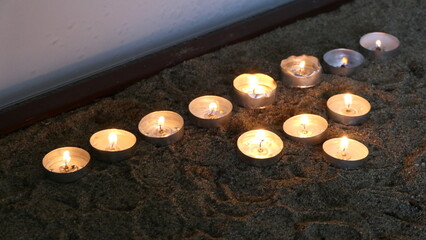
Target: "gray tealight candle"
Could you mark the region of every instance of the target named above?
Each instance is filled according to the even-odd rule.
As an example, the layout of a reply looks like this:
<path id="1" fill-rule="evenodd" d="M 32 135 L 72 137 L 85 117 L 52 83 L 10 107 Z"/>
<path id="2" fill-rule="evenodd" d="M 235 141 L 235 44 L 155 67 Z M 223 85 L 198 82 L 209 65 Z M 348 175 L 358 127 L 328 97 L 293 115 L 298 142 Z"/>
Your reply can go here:
<path id="1" fill-rule="evenodd" d="M 323 143 L 323 150 L 326 155 L 326 158 L 333 166 L 346 169 L 354 169 L 359 167 L 365 163 L 367 159 L 369 152 L 368 148 L 360 142 L 352 139 L 349 139 L 345 136 L 346 137 L 329 139 Z"/>
<path id="2" fill-rule="evenodd" d="M 117 162 L 129 158 L 133 155 L 134 150 L 134 146 L 136 143 L 136 136 L 129 132 L 124 130 L 118 129 L 106 129 L 95 133 L 91 136 L 90 141 L 95 157 L 101 160 L 108 162 Z"/>
<path id="3" fill-rule="evenodd" d="M 184 120 L 178 113 L 170 111 L 156 111 L 150 113 L 142 118 L 138 126 L 139 130 L 143 135 L 145 140 L 152 143 L 156 145 L 163 146 L 175 143 L 183 137 L 184 131 Z"/>
<path id="4" fill-rule="evenodd" d="M 276 134 L 270 131 L 259 129 L 245 132 L 238 138 L 237 143 L 239 157 L 244 161 L 255 166 L 259 166 L 259 167 L 271 165 L 275 163 L 280 159 L 283 154 L 284 144 L 280 137 Z"/>
<path id="5" fill-rule="evenodd" d="M 326 119 L 318 115 L 312 114 L 301 114 L 292 117 L 286 120 L 283 125 L 283 129 L 287 136 L 296 141 L 308 144 L 318 144 L 323 142 L 326 135 L 326 131 L 328 127 L 328 123 Z"/>
<path id="6" fill-rule="evenodd" d="M 364 123 L 368 119 L 371 106 L 369 102 L 365 99 L 357 95 L 347 93 L 345 94 L 338 94 L 331 97 L 327 100 L 327 115 L 332 119 L 337 122 L 347 125 L 358 125 Z"/>
<path id="7" fill-rule="evenodd" d="M 265 74 L 258 73 L 256 74 L 242 74 L 235 78 L 233 82 L 234 91 L 238 104 L 244 107 L 252 109 L 262 109 L 268 106 L 273 104 L 275 100 L 277 84 L 273 78 Z"/>
<path id="8" fill-rule="evenodd" d="M 364 35 L 360 39 L 360 44 L 365 55 L 378 60 L 386 60 L 398 55 L 400 42 L 396 37 L 390 34 L 381 32 L 373 32 Z"/>
<path id="9" fill-rule="evenodd" d="M 58 148 L 51 151 L 44 156 L 42 163 L 48 177 L 57 182 L 72 182 L 77 180 L 84 176 L 88 171 L 88 165 L 90 161 L 90 154 L 83 149 L 75 147 L 61 147 L 63 148 Z"/>
<path id="10" fill-rule="evenodd" d="M 318 59 L 313 56 L 304 55 L 300 56 L 291 56 L 281 61 L 282 78 L 284 85 L 288 87 L 301 88 L 307 88 L 312 87 L 318 85 L 321 81 L 321 77 L 320 79 L 322 68 Z"/>
<path id="11" fill-rule="evenodd" d="M 349 49 L 340 48 L 338 49 L 331 50 L 324 54 L 323 58 L 326 64 L 326 71 L 333 74 L 347 76 L 353 73 L 363 65 L 365 59 L 362 54 L 356 51 Z"/>
<path id="12" fill-rule="evenodd" d="M 197 98 L 191 101 L 188 108 L 193 117 L 194 121 L 197 126 L 211 128 L 220 127 L 226 125 L 229 121 L 231 117 L 232 107 L 232 103 L 228 100 L 222 97 L 211 95 L 206 95 Z"/>

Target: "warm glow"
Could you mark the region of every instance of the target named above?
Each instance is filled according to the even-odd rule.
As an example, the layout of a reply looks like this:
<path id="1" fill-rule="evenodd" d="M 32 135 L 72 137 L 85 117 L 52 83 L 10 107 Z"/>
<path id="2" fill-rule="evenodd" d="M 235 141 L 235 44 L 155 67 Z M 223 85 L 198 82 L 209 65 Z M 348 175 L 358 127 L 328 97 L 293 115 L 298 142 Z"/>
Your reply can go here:
<path id="1" fill-rule="evenodd" d="M 347 150 L 349 143 L 348 138 L 345 136 L 341 138 L 340 147 L 342 152 L 345 152 Z"/>
<path id="2" fill-rule="evenodd" d="M 64 151 L 63 155 L 63 159 L 65 163 L 65 165 L 68 165 L 71 160 L 70 152 L 67 150 L 65 151 Z"/>
<path id="3" fill-rule="evenodd" d="M 381 48 L 382 43 L 381 40 L 377 40 L 376 42 L 376 46 L 377 48 Z"/>
<path id="4" fill-rule="evenodd" d="M 265 138 L 265 130 L 257 130 L 256 133 L 256 137 L 259 141 Z"/>
<path id="5" fill-rule="evenodd" d="M 309 121 L 308 116 L 304 114 L 302 115 L 301 116 L 301 123 L 304 129 L 305 127 L 306 129 L 307 124 L 308 126 Z"/>
<path id="6" fill-rule="evenodd" d="M 351 94 L 344 94 L 344 100 L 345 106 L 349 109 L 351 107 L 352 103 L 352 98 Z"/>
<path id="7" fill-rule="evenodd" d="M 265 137 L 265 130 L 257 130 L 256 133 L 256 139 L 259 143 L 259 148 L 263 147 L 262 146 L 263 141 L 264 143 Z"/>
<path id="8" fill-rule="evenodd" d="M 157 122 L 160 129 L 164 124 L 165 122 L 165 118 L 162 116 L 160 116 Z"/>
<path id="9" fill-rule="evenodd" d="M 249 84 L 249 88 L 251 91 L 252 89 L 254 93 L 255 91 L 258 86 L 258 78 L 254 75 L 250 75 L 248 76 Z"/>
<path id="10" fill-rule="evenodd" d="M 110 147 L 113 148 L 116 146 L 118 138 L 116 133 L 114 132 L 110 132 L 108 136 L 109 142 Z"/>
<path id="11" fill-rule="evenodd" d="M 341 61 L 341 65 L 346 66 L 348 63 L 348 59 L 345 57 L 343 57 Z"/>
<path id="12" fill-rule="evenodd" d="M 301 61 L 299 64 L 299 66 L 300 70 L 304 69 L 304 68 L 306 64 L 306 62 L 305 61 Z"/>
<path id="13" fill-rule="evenodd" d="M 209 105 L 209 109 L 211 113 L 212 111 L 212 113 L 217 111 L 218 106 L 215 102 L 211 102 Z"/>

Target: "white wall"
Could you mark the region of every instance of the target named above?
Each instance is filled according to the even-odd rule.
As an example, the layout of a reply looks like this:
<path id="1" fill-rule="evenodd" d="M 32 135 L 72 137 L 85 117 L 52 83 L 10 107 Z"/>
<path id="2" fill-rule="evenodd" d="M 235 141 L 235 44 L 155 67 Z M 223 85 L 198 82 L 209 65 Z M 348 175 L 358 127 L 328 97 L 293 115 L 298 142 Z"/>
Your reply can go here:
<path id="1" fill-rule="evenodd" d="M 7 106 L 79 79 L 94 73 L 178 43 L 283 4 L 292 0 L 102 0 L 0 0 L 0 109 Z"/>

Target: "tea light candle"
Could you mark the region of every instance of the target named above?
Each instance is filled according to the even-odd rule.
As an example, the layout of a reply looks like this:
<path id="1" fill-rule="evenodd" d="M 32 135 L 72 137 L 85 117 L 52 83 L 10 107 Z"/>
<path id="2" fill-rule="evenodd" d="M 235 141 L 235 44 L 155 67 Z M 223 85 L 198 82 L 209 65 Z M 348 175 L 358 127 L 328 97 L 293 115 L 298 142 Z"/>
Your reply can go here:
<path id="1" fill-rule="evenodd" d="M 337 122 L 347 125 L 357 125 L 361 124 L 367 120 L 369 116 L 368 114 L 371 108 L 370 103 L 365 99 L 359 96 L 350 93 L 341 94 L 335 95 L 328 99 L 327 104 L 327 113 L 330 118 Z"/>
<path id="2" fill-rule="evenodd" d="M 244 107 L 252 109 L 260 109 L 264 108 L 269 105 L 272 105 L 275 100 L 277 84 L 273 78 L 267 75 L 258 73 L 256 74 L 242 74 L 235 78 L 233 84 L 234 90 L 238 104 Z"/>
<path id="3" fill-rule="evenodd" d="M 138 127 L 140 131 L 148 142 L 158 145 L 162 146 L 174 143 L 181 139 L 183 135 L 184 131 L 184 121 L 182 117 L 177 113 L 170 111 L 155 111 L 143 117 L 139 123 Z"/>
<path id="4" fill-rule="evenodd" d="M 225 125 L 229 122 L 231 115 L 232 107 L 232 103 L 226 99 L 222 97 L 210 95 L 206 95 L 197 98 L 191 101 L 189 105 L 189 110 L 193 117 L 196 124 L 201 127 L 208 127 L 206 128 L 215 127 L 220 127 Z"/>
<path id="5" fill-rule="evenodd" d="M 326 135 L 326 131 L 328 126 L 327 120 L 322 117 L 318 115 L 310 114 L 301 114 L 292 117 L 286 120 L 283 125 L 283 129 L 287 136 L 296 141 L 309 144 L 317 144 L 323 142 Z"/>
<path id="6" fill-rule="evenodd" d="M 278 161 L 282 155 L 283 151 L 283 142 L 278 135 L 270 131 L 261 129 L 259 130 L 252 130 L 244 133 L 237 139 L 237 144 L 241 158 L 251 164 L 257 166 L 265 166 L 270 165 Z"/>
<path id="7" fill-rule="evenodd" d="M 377 60 L 385 60 L 393 57 L 398 55 L 400 42 L 396 37 L 390 34 L 381 32 L 374 32 L 363 35 L 360 39 L 360 44 L 362 48 L 366 55 L 373 58 Z"/>
<path id="8" fill-rule="evenodd" d="M 284 85 L 288 87 L 303 88 L 307 88 L 312 87 L 319 84 L 321 81 L 320 77 L 321 75 L 322 68 L 317 58 L 313 56 L 301 55 L 303 56 L 291 56 L 281 61 L 281 65 L 282 77 Z"/>
<path id="9" fill-rule="evenodd" d="M 79 179 L 85 175 L 88 171 L 88 165 L 90 161 L 90 156 L 88 152 L 80 148 L 72 147 L 63 147 L 51 151 L 44 156 L 42 163 L 48 177 L 55 181 L 60 182 L 70 182 L 75 181 Z"/>
<path id="10" fill-rule="evenodd" d="M 352 139 L 348 139 L 346 136 L 341 138 L 335 138 L 327 140 L 323 145 L 323 149 L 325 153 L 327 158 L 330 162 L 334 166 L 342 168 L 351 169 L 356 168 L 360 166 L 365 162 L 369 152 L 368 148 L 360 142 Z"/>
<path id="11" fill-rule="evenodd" d="M 134 147 L 136 140 L 135 135 L 127 131 L 118 129 L 108 129 L 99 131 L 92 135 L 90 139 L 90 143 L 94 151 L 96 157 L 102 160 L 109 162 L 115 162 L 123 160 L 128 158 L 133 155 Z"/>
<path id="12" fill-rule="evenodd" d="M 337 49 L 331 50 L 324 54 L 323 58 L 326 64 L 326 68 L 328 72 L 333 74 L 347 76 L 353 73 L 362 66 L 365 60 L 362 54 L 356 51 L 349 49 L 339 48 L 341 49 Z"/>

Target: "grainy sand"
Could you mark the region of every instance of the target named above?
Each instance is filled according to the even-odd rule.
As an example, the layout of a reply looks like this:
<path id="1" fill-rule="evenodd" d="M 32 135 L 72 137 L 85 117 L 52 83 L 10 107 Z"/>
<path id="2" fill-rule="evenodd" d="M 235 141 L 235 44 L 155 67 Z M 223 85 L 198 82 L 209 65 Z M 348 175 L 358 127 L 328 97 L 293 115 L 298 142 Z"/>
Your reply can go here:
<path id="1" fill-rule="evenodd" d="M 140 82 L 113 96 L 101 99 L 92 104 L 47 120 L 0 138 L 0 239 L 296 239 L 426 239 L 426 101 L 425 75 L 426 53 L 426 1 L 356 0 L 332 12 L 305 19 L 255 38 L 185 62 Z M 296 114 L 307 112 L 325 116 L 326 100 L 332 95 L 347 91 L 363 96 L 370 101 L 372 108 L 370 120 L 360 126 L 345 126 L 329 120 L 329 138 L 347 135 L 364 143 L 370 150 L 369 161 L 361 169 L 349 171 L 334 168 L 324 160 L 321 145 L 312 147 L 295 142 L 285 137 L 282 128 L 283 121 Z M 348 78 L 324 73 L 321 85 L 310 89 L 290 89 L 283 87 L 280 77 L 279 62 L 291 55 L 309 54 L 321 58 L 326 51 L 342 47 L 359 50 L 358 40 L 363 34 L 374 31 L 388 32 L 398 37 L 402 43 L 398 57 L 384 63 L 369 62 L 358 73 Z M 104 163 L 93 159 L 91 172 L 79 181 L 68 184 L 59 184 L 45 178 L 40 161 L 46 153 L 60 146 L 76 146 L 89 150 L 88 138 L 96 131 L 111 127 L 126 129 L 138 135 L 137 152 L 131 159 L 115 164 Z M 201 129 L 191 123 L 187 106 L 193 98 L 207 94 L 219 95 L 232 100 L 232 81 L 238 75 L 247 72 L 260 72 L 268 74 L 278 80 L 279 88 L 276 104 L 264 110 L 248 110 L 235 105 L 230 125 L 222 129 Z M 261 127 L 274 131 L 284 140 L 285 150 L 284 155 L 277 164 L 263 168 L 251 167 L 237 158 L 236 139 L 245 131 Z M 180 113 L 186 121 L 185 134 L 182 140 L 172 146 L 156 147 L 142 140 L 137 128 L 138 121 L 151 111 L 167 109 Z"/>

